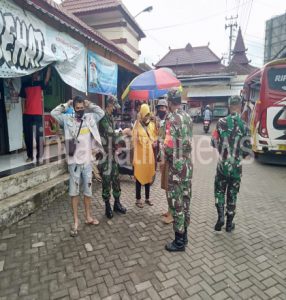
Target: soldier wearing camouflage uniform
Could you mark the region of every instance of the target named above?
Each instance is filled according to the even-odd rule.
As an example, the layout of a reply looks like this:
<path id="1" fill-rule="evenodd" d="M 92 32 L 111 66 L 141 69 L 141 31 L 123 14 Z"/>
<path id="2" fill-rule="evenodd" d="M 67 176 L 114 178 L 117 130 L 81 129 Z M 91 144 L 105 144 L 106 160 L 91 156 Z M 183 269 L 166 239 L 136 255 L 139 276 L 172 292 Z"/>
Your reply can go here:
<path id="1" fill-rule="evenodd" d="M 165 158 L 169 165 L 169 171 L 167 195 L 169 207 L 174 219 L 173 226 L 176 238 L 165 246 L 166 250 L 173 252 L 176 251 L 184 251 L 188 241 L 188 235 L 187 231 L 190 221 L 191 180 L 192 176 L 191 144 L 192 134 L 192 122 L 191 118 L 181 107 L 181 96 L 179 92 L 170 91 L 168 94 L 169 113 L 166 119 L 166 135 L 164 143 L 164 152 Z"/>
<path id="2" fill-rule="evenodd" d="M 220 119 L 217 124 L 216 129 L 213 133 L 212 138 L 212 146 L 218 149 L 220 155 L 218 163 L 214 186 L 215 200 L 218 216 L 217 222 L 214 228 L 215 231 L 221 231 L 221 229 L 224 224 L 224 216 L 225 194 L 227 191 L 226 217 L 227 215 L 226 228 L 226 232 L 231 232 L 235 226 L 233 219 L 235 215 L 237 196 L 240 186 L 242 171 L 242 167 L 241 162 L 243 158 L 250 154 L 251 144 L 248 136 L 248 130 L 245 124 L 240 117 L 241 107 L 241 99 L 238 95 L 230 98 L 229 103 L 230 114 L 226 117 Z"/>
<path id="3" fill-rule="evenodd" d="M 113 114 L 113 110 L 120 107 L 117 101 L 117 99 L 110 95 L 107 99 L 105 115 L 99 122 L 99 131 L 101 138 L 102 144 L 105 152 L 105 156 L 99 165 L 99 170 L 101 174 L 102 180 L 102 196 L 105 203 L 105 214 L 110 220 L 113 216 L 113 212 L 110 204 L 111 190 L 111 186 L 113 191 L 113 196 L 115 200 L 114 205 L 114 211 L 120 213 L 125 214 L 127 210 L 121 205 L 120 200 L 121 190 L 120 186 L 119 173 L 119 169 L 118 164 L 115 159 L 116 141 L 118 137 L 115 132 Z"/>

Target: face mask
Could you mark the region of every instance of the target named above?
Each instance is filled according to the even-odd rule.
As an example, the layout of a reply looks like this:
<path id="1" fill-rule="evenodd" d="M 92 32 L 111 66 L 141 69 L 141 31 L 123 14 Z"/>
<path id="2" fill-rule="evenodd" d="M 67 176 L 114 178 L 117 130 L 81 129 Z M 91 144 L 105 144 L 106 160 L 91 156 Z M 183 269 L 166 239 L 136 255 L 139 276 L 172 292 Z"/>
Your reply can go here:
<path id="1" fill-rule="evenodd" d="M 163 120 L 165 118 L 166 114 L 166 112 L 164 111 L 158 111 L 158 115 L 161 120 Z"/>
<path id="2" fill-rule="evenodd" d="M 79 110 L 75 112 L 75 117 L 79 119 L 81 119 L 83 116 L 85 112 L 84 110 Z"/>

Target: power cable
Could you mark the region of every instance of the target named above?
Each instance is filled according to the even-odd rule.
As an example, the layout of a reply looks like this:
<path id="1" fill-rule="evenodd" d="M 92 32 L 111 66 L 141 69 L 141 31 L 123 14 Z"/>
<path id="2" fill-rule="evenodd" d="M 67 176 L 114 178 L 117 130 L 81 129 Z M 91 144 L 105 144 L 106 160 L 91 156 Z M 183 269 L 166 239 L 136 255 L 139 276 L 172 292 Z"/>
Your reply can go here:
<path id="1" fill-rule="evenodd" d="M 225 14 L 223 13 L 225 12 L 219 11 L 215 13 L 202 18 L 192 21 L 188 22 L 184 22 L 170 25 L 163 26 L 161 27 L 157 27 L 144 29 L 142 30 L 146 32 L 148 31 L 152 31 L 166 29 L 178 27 L 182 26 L 199 22 L 221 15 Z M 252 0 L 247 0 L 245 4 L 243 5 L 245 5 Z M 231 11 L 237 8 L 235 6 L 234 8 L 229 10 L 230 11 Z"/>
<path id="2" fill-rule="evenodd" d="M 248 25 L 248 24 L 250 17 L 252 9 L 253 1 L 253 0 L 251 2 L 251 3 L 249 12 L 247 20 L 246 25 L 244 32 L 245 35 Z"/>

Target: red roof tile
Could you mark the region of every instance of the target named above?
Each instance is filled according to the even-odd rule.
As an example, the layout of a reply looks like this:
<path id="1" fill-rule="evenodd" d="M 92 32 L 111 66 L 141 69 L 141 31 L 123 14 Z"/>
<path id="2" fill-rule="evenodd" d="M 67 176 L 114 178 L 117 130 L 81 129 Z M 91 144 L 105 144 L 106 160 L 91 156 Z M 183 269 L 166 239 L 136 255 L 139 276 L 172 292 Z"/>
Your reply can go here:
<path id="1" fill-rule="evenodd" d="M 189 43 L 185 48 L 179 49 L 171 49 L 156 65 L 156 67 L 172 66 L 181 65 L 195 64 L 210 63 L 220 63 L 220 59 L 214 54 L 208 46 L 192 47 Z"/>

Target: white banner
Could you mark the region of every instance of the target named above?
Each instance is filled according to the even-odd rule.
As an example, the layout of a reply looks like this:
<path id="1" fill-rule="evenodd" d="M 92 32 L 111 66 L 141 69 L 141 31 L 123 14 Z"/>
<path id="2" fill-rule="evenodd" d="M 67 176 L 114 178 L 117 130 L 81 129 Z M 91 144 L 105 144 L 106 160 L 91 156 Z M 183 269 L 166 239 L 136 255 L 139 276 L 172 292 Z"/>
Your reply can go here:
<path id="1" fill-rule="evenodd" d="M 87 92 L 86 65 L 87 56 L 85 46 L 65 33 L 61 33 L 43 22 L 30 13 L 17 6 L 14 2 L 5 0 L 0 0 L 0 78 L 7 78 L 18 77 L 30 74 L 41 69 L 51 63 L 55 62 L 55 66 L 61 77 L 67 84 L 82 92 Z"/>

